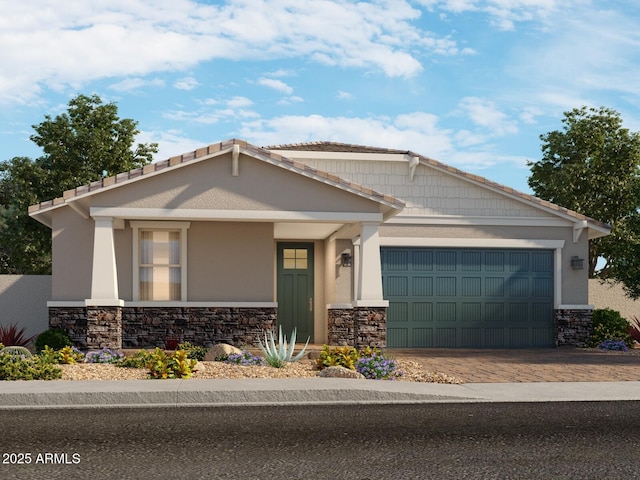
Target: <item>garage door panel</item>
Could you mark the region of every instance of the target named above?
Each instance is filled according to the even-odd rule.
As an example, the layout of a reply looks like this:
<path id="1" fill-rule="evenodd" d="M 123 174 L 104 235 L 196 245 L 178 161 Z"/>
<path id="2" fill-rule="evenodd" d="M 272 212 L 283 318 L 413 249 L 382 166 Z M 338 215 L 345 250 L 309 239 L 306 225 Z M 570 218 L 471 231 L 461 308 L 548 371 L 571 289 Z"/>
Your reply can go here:
<path id="1" fill-rule="evenodd" d="M 508 282 L 509 288 L 509 297 L 528 297 L 530 293 L 529 290 L 529 279 L 521 277 L 511 277 Z"/>
<path id="2" fill-rule="evenodd" d="M 413 278 L 412 285 L 412 295 L 415 297 L 433 296 L 433 277 L 418 276 Z"/>
<path id="3" fill-rule="evenodd" d="M 486 277 L 485 280 L 485 296 L 490 297 L 504 297 L 505 292 L 504 287 L 505 282 L 503 277 Z"/>
<path id="4" fill-rule="evenodd" d="M 413 348 L 424 348 L 433 346 L 433 328 L 414 328 L 412 334 L 412 341 L 409 346 Z"/>
<path id="5" fill-rule="evenodd" d="M 457 304 L 454 302 L 437 302 L 435 305 L 435 318 L 438 323 L 450 323 L 456 321 L 456 316 Z"/>
<path id="6" fill-rule="evenodd" d="M 389 345 L 398 345 L 409 346 L 409 337 L 407 328 L 393 328 L 389 327 L 387 330 L 387 340 Z"/>
<path id="7" fill-rule="evenodd" d="M 461 282 L 461 295 L 467 297 L 480 297 L 482 293 L 482 281 L 481 277 L 462 277 Z"/>
<path id="8" fill-rule="evenodd" d="M 456 342 L 456 328 L 436 328 L 434 338 L 434 347 L 441 348 L 454 348 L 458 346 Z"/>
<path id="9" fill-rule="evenodd" d="M 460 249 L 437 248 L 383 247 L 382 252 L 383 285 L 385 298 L 390 301 L 388 316 L 388 346 L 393 347 L 474 347 L 503 348 L 548 347 L 553 345 L 553 303 L 554 283 L 553 252 L 536 250 Z"/>
<path id="10" fill-rule="evenodd" d="M 499 328 L 484 328 L 484 338 L 483 347 L 490 348 L 503 348 L 506 346 L 504 342 L 505 334 L 505 329 L 501 327 Z"/>
<path id="11" fill-rule="evenodd" d="M 412 263 L 412 269 L 415 271 L 432 271 L 434 267 L 433 266 L 433 251 L 426 251 L 413 251 L 411 255 Z"/>
<path id="12" fill-rule="evenodd" d="M 407 277 L 395 276 L 387 277 L 384 283 L 389 297 L 397 297 L 399 296 L 406 297 L 409 295 L 409 287 L 408 289 L 409 282 Z"/>
<path id="13" fill-rule="evenodd" d="M 409 302 L 390 302 L 387 317 L 387 322 L 390 324 L 403 324 L 409 321 Z"/>
<path id="14" fill-rule="evenodd" d="M 436 277 L 436 296 L 441 297 L 452 297 L 456 296 L 456 277 Z"/>
<path id="15" fill-rule="evenodd" d="M 412 313 L 411 320 L 415 323 L 424 323 L 433 322 L 433 303 L 427 302 L 413 302 L 412 307 Z"/>

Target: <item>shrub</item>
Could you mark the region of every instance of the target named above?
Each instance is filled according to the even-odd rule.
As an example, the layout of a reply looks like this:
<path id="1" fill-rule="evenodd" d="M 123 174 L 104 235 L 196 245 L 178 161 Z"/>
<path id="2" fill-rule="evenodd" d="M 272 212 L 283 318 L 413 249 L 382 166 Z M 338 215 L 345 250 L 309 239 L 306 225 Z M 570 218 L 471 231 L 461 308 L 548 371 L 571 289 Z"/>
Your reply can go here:
<path id="1" fill-rule="evenodd" d="M 320 353 L 320 357 L 316 359 L 316 368 L 319 370 L 332 366 L 342 366 L 349 369 L 354 370 L 356 362 L 360 356 L 358 351 L 354 347 L 346 346 L 341 346 L 332 348 L 328 345 L 324 344 Z"/>
<path id="2" fill-rule="evenodd" d="M 597 350 L 608 351 L 624 351 L 624 352 L 628 351 L 628 348 L 624 341 L 620 340 L 606 340 L 602 342 L 597 346 Z"/>
<path id="3" fill-rule="evenodd" d="M 387 379 L 392 380 L 402 375 L 402 372 L 397 371 L 397 363 L 395 360 L 385 359 L 382 354 L 379 353 L 369 357 L 363 357 L 357 360 L 355 366 L 355 370 L 363 375 L 366 379 Z"/>
<path id="4" fill-rule="evenodd" d="M 26 357 L 7 354 L 0 354 L 0 380 L 49 380 L 62 378 L 62 370 L 58 367 L 47 362 L 41 356 Z"/>
<path id="5" fill-rule="evenodd" d="M 11 324 L 7 326 L 0 325 L 0 344 L 7 346 L 21 346 L 26 347 L 34 338 L 36 335 L 24 338 L 25 328 L 18 329 L 17 325 Z"/>
<path id="6" fill-rule="evenodd" d="M 73 364 L 85 361 L 84 360 L 84 354 L 74 347 L 66 346 L 59 350 L 55 350 L 49 346 L 45 346 L 43 350 L 40 354 L 40 356 L 46 363 L 57 364 Z"/>
<path id="7" fill-rule="evenodd" d="M 635 341 L 640 343 L 640 318 L 634 315 L 629 323 L 629 327 L 628 332 L 630 335 Z"/>
<path id="8" fill-rule="evenodd" d="M 264 358 L 260 356 L 255 356 L 249 352 L 243 351 L 239 354 L 234 354 L 228 355 L 224 362 L 232 364 L 236 364 L 244 366 L 251 366 L 255 365 L 260 366 L 265 365 L 266 362 Z"/>
<path id="9" fill-rule="evenodd" d="M 171 378 L 179 378 L 183 379 L 191 377 L 192 370 L 198 361 L 189 358 L 184 350 L 178 350 L 169 356 L 161 348 L 156 348 L 150 357 L 147 366 L 151 377 L 164 379 Z"/>
<path id="10" fill-rule="evenodd" d="M 140 350 L 131 356 L 124 356 L 117 364 L 117 366 L 125 368 L 147 368 L 147 365 L 151 358 L 153 353 L 149 352 L 145 350 Z"/>
<path id="11" fill-rule="evenodd" d="M 593 311 L 593 333 L 589 340 L 589 346 L 596 347 L 606 340 L 619 340 L 623 342 L 629 347 L 633 346 L 634 342 L 633 338 L 629 335 L 628 330 L 630 326 L 628 321 L 621 316 L 619 312 L 608 308 L 604 309 L 597 309 Z"/>
<path id="12" fill-rule="evenodd" d="M 204 361 L 206 355 L 208 351 L 207 347 L 198 346 L 194 345 L 189 342 L 183 342 L 177 346 L 177 349 L 186 351 L 188 357 L 195 360 L 200 361 Z"/>
<path id="13" fill-rule="evenodd" d="M 87 353 L 85 359 L 85 363 L 93 363 L 114 364 L 118 363 L 124 356 L 122 352 L 112 350 L 105 347 L 98 351 L 92 351 Z"/>
<path id="14" fill-rule="evenodd" d="M 67 346 L 72 346 L 72 342 L 64 329 L 49 329 L 37 336 L 35 343 L 36 352 L 40 352 L 44 350 L 45 346 L 49 346 L 52 350 L 59 350 Z"/>

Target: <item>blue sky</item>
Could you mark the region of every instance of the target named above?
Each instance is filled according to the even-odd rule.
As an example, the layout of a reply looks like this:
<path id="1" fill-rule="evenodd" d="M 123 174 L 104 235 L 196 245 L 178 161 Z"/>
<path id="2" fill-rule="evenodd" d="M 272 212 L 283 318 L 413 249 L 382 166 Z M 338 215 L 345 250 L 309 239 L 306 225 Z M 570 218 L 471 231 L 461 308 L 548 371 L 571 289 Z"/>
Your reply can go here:
<path id="1" fill-rule="evenodd" d="M 628 129 L 640 132 L 640 13 L 635 0 L 385 0 L 355 2 L 336 0 L 240 0 L 218 1 L 171 0 L 0 0 L 0 161 L 17 156 L 38 157 L 42 153 L 29 139 L 33 125 L 65 111 L 68 101 L 78 94 L 98 94 L 106 102 L 117 102 L 120 117 L 138 120 L 141 142 L 159 142 L 158 160 L 229 138 L 241 138 L 260 146 L 324 140 L 411 150 L 528 193 L 526 161 L 541 158 L 539 135 L 562 127 L 563 112 L 584 105 L 617 109 Z"/>

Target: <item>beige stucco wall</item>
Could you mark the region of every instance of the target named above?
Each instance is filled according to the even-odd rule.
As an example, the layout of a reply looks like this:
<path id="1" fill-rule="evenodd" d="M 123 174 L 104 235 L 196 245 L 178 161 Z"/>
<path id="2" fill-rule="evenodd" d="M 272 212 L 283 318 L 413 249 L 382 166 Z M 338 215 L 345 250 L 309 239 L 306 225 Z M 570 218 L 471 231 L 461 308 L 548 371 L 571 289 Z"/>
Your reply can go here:
<path id="1" fill-rule="evenodd" d="M 0 275 L 0 324 L 6 326 L 14 324 L 21 328 L 25 328 L 25 338 L 42 333 L 48 328 L 48 311 L 46 302 L 50 299 L 52 285 L 51 276 L 47 275 Z"/>
<path id="2" fill-rule="evenodd" d="M 633 300 L 626 296 L 621 285 L 617 283 L 608 282 L 604 283 L 597 279 L 589 279 L 589 301 L 595 308 L 600 309 L 609 308 L 618 311 L 625 318 L 629 320 L 636 316 L 640 321 L 640 300 Z"/>
<path id="3" fill-rule="evenodd" d="M 275 255 L 275 243 L 273 239 L 273 223 L 197 222 L 192 222 L 188 232 L 188 301 L 274 301 L 274 290 L 273 259 Z"/>
<path id="4" fill-rule="evenodd" d="M 52 237 L 52 272 L 54 280 L 52 287 L 52 300 L 67 300 L 76 301 L 91 298 L 91 277 L 93 257 L 93 247 L 94 221 L 85 219 L 69 208 L 59 208 L 53 216 Z"/>
<path id="5" fill-rule="evenodd" d="M 143 179 L 139 181 L 91 196 L 91 207 L 102 207 L 239 210 L 323 211 L 336 212 L 380 212 L 379 204 L 301 175 L 241 154 L 239 177 L 231 176 L 231 154 L 218 158 L 188 165 Z"/>

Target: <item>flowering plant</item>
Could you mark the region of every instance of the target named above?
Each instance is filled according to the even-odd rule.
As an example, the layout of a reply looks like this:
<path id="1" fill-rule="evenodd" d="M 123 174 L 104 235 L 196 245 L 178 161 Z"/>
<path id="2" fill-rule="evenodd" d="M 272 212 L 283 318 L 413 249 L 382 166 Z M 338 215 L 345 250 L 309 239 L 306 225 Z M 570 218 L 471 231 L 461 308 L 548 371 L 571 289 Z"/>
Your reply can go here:
<path id="1" fill-rule="evenodd" d="M 597 349 L 603 351 L 621 351 L 625 352 L 629 350 L 625 342 L 621 340 L 608 339 L 598 344 Z"/>
<path id="2" fill-rule="evenodd" d="M 227 363 L 231 363 L 240 365 L 245 366 L 251 366 L 255 365 L 260 366 L 265 365 L 265 359 L 260 356 L 255 356 L 247 351 L 242 351 L 242 353 L 229 355 L 225 361 Z"/>
<path id="3" fill-rule="evenodd" d="M 86 354 L 85 361 L 87 363 L 102 363 L 115 364 L 119 362 L 125 355 L 121 352 L 112 350 L 104 346 L 100 351 L 91 351 Z"/>
<path id="4" fill-rule="evenodd" d="M 384 379 L 393 380 L 403 375 L 402 372 L 397 370 L 398 366 L 396 360 L 385 359 L 383 355 L 378 353 L 376 353 L 369 357 L 363 357 L 357 360 L 355 367 L 356 371 L 360 373 L 367 379 Z"/>

